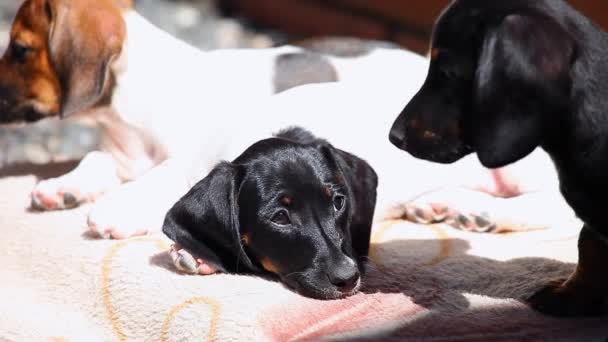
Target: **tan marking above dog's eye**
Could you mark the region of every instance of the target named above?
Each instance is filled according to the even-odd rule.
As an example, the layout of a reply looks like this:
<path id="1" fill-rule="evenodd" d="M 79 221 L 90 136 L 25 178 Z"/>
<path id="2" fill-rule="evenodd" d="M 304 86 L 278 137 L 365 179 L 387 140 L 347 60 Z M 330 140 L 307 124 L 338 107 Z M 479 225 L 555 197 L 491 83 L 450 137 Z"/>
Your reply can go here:
<path id="1" fill-rule="evenodd" d="M 35 48 L 40 47 L 45 40 L 38 35 L 28 30 L 23 30 L 16 33 L 12 39 L 14 43 L 30 48 Z"/>
<path id="2" fill-rule="evenodd" d="M 436 60 L 438 58 L 440 54 L 440 50 L 437 48 L 432 48 L 430 54 L 431 61 L 432 60 Z"/>
<path id="3" fill-rule="evenodd" d="M 325 192 L 325 193 L 328 198 L 332 198 L 333 196 L 333 191 L 331 187 L 328 186 L 324 188 Z"/>
<path id="4" fill-rule="evenodd" d="M 293 197 L 289 196 L 286 195 L 286 196 L 281 197 L 280 201 L 281 203 L 282 204 L 288 207 L 292 205 L 293 203 Z"/>

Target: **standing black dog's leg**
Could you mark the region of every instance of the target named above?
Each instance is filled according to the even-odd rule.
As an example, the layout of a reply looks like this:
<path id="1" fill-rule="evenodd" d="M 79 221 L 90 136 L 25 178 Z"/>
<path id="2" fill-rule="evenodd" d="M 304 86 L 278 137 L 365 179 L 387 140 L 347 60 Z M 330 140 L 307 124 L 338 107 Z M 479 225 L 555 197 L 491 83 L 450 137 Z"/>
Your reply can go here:
<path id="1" fill-rule="evenodd" d="M 599 315 L 607 312 L 608 300 L 608 267 L 605 262 L 608 258 L 608 239 L 604 235 L 585 224 L 579 236 L 579 261 L 576 269 L 572 275 L 565 281 L 554 282 L 533 295 L 529 300 L 530 304 L 536 309 L 541 312 L 557 316 Z"/>

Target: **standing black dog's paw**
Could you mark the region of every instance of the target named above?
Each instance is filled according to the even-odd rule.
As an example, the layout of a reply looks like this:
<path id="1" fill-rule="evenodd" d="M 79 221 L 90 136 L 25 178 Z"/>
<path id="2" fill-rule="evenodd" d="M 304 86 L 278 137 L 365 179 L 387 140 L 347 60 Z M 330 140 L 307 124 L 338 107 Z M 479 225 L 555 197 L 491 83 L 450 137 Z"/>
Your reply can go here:
<path id="1" fill-rule="evenodd" d="M 577 317 L 598 316 L 608 314 L 605 298 L 598 294 L 580 287 L 569 286 L 565 279 L 560 279 L 552 282 L 531 296 L 527 301 L 530 306 L 537 311 L 549 315 L 559 317 Z"/>

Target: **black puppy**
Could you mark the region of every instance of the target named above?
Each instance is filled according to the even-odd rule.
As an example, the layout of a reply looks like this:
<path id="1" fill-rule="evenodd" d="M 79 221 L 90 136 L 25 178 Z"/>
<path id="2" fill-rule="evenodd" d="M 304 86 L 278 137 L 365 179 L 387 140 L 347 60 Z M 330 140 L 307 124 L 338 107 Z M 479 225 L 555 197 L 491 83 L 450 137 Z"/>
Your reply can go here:
<path id="1" fill-rule="evenodd" d="M 530 300 L 532 306 L 543 312 L 556 315 L 573 316 L 605 313 L 608 294 L 608 225 L 605 216 L 608 200 L 608 36 L 562 0 L 513 0 L 509 1 L 455 0 L 444 12 L 436 23 L 432 40 L 431 65 L 424 85 L 399 116 L 390 132 L 390 139 L 393 144 L 417 157 L 441 163 L 453 162 L 475 151 L 483 165 L 492 168 L 503 166 L 521 159 L 540 146 L 551 155 L 559 174 L 561 191 L 578 216 L 585 222 L 579 241 L 579 263 L 573 275 L 565 281 L 557 281 L 534 295 Z"/>
<path id="2" fill-rule="evenodd" d="M 294 128 L 279 133 L 276 137 L 257 142 L 231 163 L 225 162 L 217 165 L 209 175 L 193 187 L 167 214 L 163 228 L 165 234 L 183 248 L 220 271 L 234 273 L 273 274 L 281 279 L 286 285 L 307 296 L 325 299 L 337 298 L 353 294 L 359 289 L 364 260 L 367 256 L 376 197 L 377 177 L 373 169 L 364 161 L 348 153 L 335 148 L 325 141 L 316 138 L 305 130 Z"/>

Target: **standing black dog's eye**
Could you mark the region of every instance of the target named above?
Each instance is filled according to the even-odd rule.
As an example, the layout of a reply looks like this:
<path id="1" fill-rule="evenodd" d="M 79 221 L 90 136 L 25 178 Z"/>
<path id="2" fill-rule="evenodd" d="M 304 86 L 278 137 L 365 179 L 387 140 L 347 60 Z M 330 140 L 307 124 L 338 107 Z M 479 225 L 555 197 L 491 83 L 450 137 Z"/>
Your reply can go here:
<path id="1" fill-rule="evenodd" d="M 341 195 L 335 195 L 333 199 L 333 204 L 336 211 L 340 211 L 343 207 L 345 202 L 345 197 Z"/>
<path id="2" fill-rule="evenodd" d="M 272 222 L 279 225 L 289 225 L 291 222 L 288 213 L 284 210 L 282 210 L 278 212 L 274 214 L 274 215 L 271 219 Z"/>

